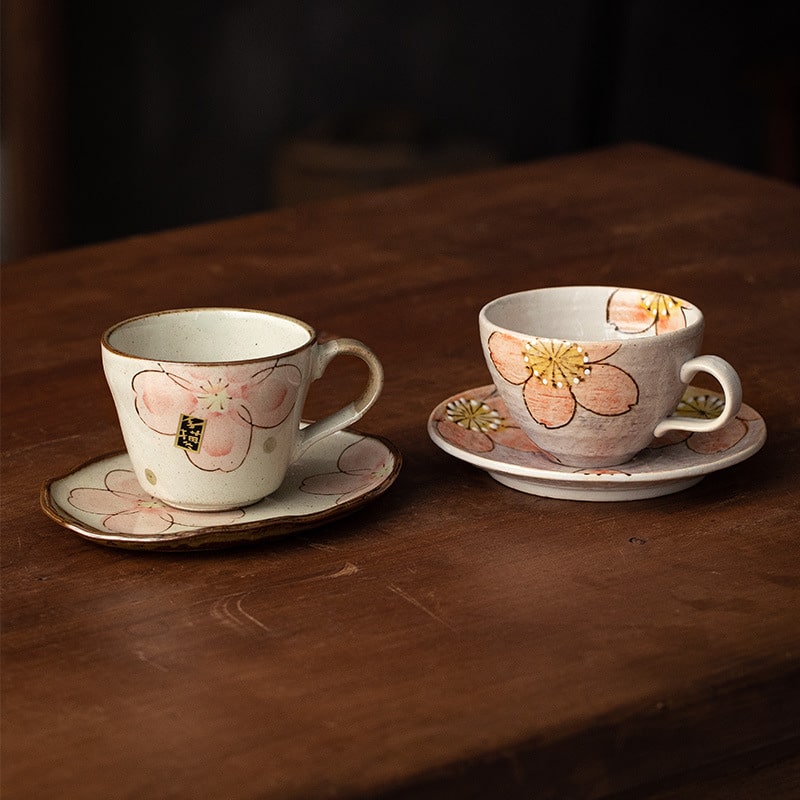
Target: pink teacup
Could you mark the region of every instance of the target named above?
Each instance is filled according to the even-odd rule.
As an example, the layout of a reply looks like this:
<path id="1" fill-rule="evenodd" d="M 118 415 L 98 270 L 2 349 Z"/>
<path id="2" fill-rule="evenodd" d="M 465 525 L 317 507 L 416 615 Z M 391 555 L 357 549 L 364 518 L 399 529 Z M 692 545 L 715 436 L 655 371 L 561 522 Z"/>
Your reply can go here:
<path id="1" fill-rule="evenodd" d="M 683 300 L 657 292 L 599 286 L 568 286 L 537 289 L 499 297 L 482 308 L 479 315 L 481 343 L 491 376 L 512 417 L 533 442 L 565 465 L 590 468 L 609 467 L 627 462 L 655 438 L 671 431 L 714 431 L 726 425 L 740 409 L 742 392 L 739 378 L 732 366 L 718 356 L 697 356 L 704 331 L 704 317 L 697 307 Z M 686 387 L 697 372 L 707 372 L 719 382 L 726 400 L 721 414 L 712 419 L 672 415 Z"/>

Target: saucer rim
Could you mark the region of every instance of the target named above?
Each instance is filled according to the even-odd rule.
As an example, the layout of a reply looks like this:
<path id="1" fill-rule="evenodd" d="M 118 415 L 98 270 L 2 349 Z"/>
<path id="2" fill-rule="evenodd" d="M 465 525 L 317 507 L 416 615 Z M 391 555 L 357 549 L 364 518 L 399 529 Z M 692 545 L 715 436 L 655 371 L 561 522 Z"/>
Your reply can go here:
<path id="1" fill-rule="evenodd" d="M 388 449 L 393 460 L 391 471 L 378 485 L 355 497 L 321 510 L 300 514 L 291 514 L 177 531 L 145 534 L 130 534 L 101 530 L 84 522 L 57 503 L 53 495 L 53 486 L 94 465 L 127 455 L 125 448 L 89 458 L 61 475 L 49 478 L 42 483 L 39 494 L 40 508 L 51 520 L 91 542 L 111 547 L 133 550 L 191 550 L 220 549 L 280 536 L 313 528 L 348 515 L 380 496 L 394 484 L 403 466 L 403 456 L 398 447 L 386 437 L 349 428 L 331 434 L 331 438 L 347 434 L 379 441 Z"/>
<path id="2" fill-rule="evenodd" d="M 651 472 L 633 472 L 622 474 L 626 467 L 635 467 L 638 455 L 624 464 L 616 465 L 607 469 L 619 470 L 619 473 L 597 473 L 554 463 L 552 470 L 540 467 L 528 467 L 499 460 L 494 460 L 458 447 L 442 437 L 436 429 L 436 414 L 451 401 L 483 391 L 496 390 L 494 382 L 462 390 L 450 396 L 436 405 L 429 415 L 427 429 L 434 444 L 450 455 L 485 470 L 491 475 L 497 473 L 549 484 L 556 482 L 565 482 L 588 492 L 603 491 L 605 485 L 621 484 L 634 489 L 656 484 L 667 484 L 671 482 L 703 477 L 742 462 L 756 453 L 762 448 L 767 438 L 766 422 L 761 414 L 749 404 L 745 404 L 762 424 L 762 429 L 749 444 L 733 452 L 703 455 L 698 463 L 680 468 L 664 469 Z M 714 390 L 690 385 L 686 388 L 722 396 Z"/>

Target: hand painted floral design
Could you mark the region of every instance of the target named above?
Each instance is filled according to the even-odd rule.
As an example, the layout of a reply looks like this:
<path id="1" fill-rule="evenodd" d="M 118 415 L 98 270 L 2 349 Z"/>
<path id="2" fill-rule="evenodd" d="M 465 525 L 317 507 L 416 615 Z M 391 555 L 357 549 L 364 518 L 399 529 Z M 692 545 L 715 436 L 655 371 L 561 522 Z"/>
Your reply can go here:
<path id="1" fill-rule="evenodd" d="M 462 397 L 448 402 L 445 411 L 446 416 L 436 421 L 436 428 L 442 438 L 463 449 L 478 453 L 492 451 L 497 443 L 516 450 L 528 452 L 542 452 L 511 419 L 506 407 L 494 388 L 490 387 L 485 396 Z"/>
<path id="2" fill-rule="evenodd" d="M 721 429 L 709 432 L 671 431 L 651 443 L 650 448 L 660 448 L 683 443 L 691 450 L 699 454 L 711 454 L 723 452 L 736 446 L 745 436 L 750 428 L 748 422 L 758 418 L 757 416 L 748 417 L 750 410 L 743 406 L 738 415 Z M 677 416 L 701 419 L 713 419 L 720 416 L 724 407 L 724 397 L 713 393 L 699 393 L 695 389 L 685 392 L 674 413 Z"/>
<path id="3" fill-rule="evenodd" d="M 301 381 L 300 370 L 293 365 L 276 364 L 254 372 L 250 364 L 222 366 L 212 373 L 207 367 L 199 368 L 169 366 L 137 373 L 132 380 L 137 412 L 146 426 L 159 433 L 175 437 L 184 416 L 205 421 L 200 448 L 195 452 L 186 449 L 186 455 L 193 464 L 202 470 L 228 472 L 236 470 L 244 461 L 250 449 L 254 428 L 273 428 L 285 420 L 294 406 Z"/>
<path id="4" fill-rule="evenodd" d="M 643 333 L 651 331 L 657 335 L 686 327 L 685 304 L 681 300 L 668 295 L 632 289 L 616 289 L 610 297 L 607 306 L 607 321 L 616 329 L 625 333 Z"/>
<path id="5" fill-rule="evenodd" d="M 231 524 L 244 515 L 242 508 L 216 512 L 194 512 L 172 508 L 145 492 L 131 470 L 115 469 L 107 473 L 104 479 L 104 488 L 81 487 L 73 489 L 68 496 L 68 502 L 74 507 L 85 512 L 103 515 L 102 525 L 108 531 L 127 534 L 153 534 L 164 533 L 175 525 L 186 526 L 192 528 Z"/>
<path id="6" fill-rule="evenodd" d="M 607 361 L 619 348 L 619 342 L 595 343 L 585 346 L 560 340 L 540 339 L 523 340 L 508 334 L 496 332 L 489 337 L 489 347 L 492 359 L 500 375 L 510 383 L 522 386 L 525 405 L 532 418 L 546 428 L 559 428 L 571 423 L 578 405 L 592 413 L 604 416 L 617 416 L 629 412 L 638 402 L 638 385 L 628 373 Z"/>
<path id="7" fill-rule="evenodd" d="M 359 497 L 384 483 L 393 470 L 394 460 L 390 451 L 382 442 L 373 438 L 362 438 L 346 447 L 337 460 L 337 471 L 309 476 L 304 479 L 300 487 L 301 491 L 317 495 L 340 495 L 335 503 L 340 504 L 354 498 Z"/>

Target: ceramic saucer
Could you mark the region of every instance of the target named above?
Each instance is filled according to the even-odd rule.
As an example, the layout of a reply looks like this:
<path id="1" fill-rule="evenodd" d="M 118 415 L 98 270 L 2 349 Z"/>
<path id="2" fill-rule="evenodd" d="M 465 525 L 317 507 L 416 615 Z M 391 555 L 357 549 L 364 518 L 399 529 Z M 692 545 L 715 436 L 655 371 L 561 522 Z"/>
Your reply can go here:
<path id="1" fill-rule="evenodd" d="M 256 541 L 321 525 L 355 510 L 385 492 L 395 480 L 400 470 L 402 458 L 396 447 L 383 438 L 345 430 L 332 435 L 313 446 L 292 466 L 279 490 L 255 505 L 222 512 L 190 512 L 171 508 L 156 500 L 139 487 L 126 452 L 102 456 L 86 463 L 62 477 L 48 480 L 41 489 L 41 507 L 47 515 L 66 528 L 97 544 L 130 549 L 168 550 L 193 550 L 215 548 Z"/>
<path id="2" fill-rule="evenodd" d="M 526 493 L 561 499 L 596 501 L 632 500 L 655 497 L 680 491 L 697 483 L 706 475 L 738 463 L 756 453 L 766 441 L 766 428 L 763 417 L 744 403 L 735 419 L 718 432 L 701 434 L 682 433 L 658 439 L 626 464 L 606 469 L 583 469 L 561 465 L 531 442 L 513 422 L 494 386 L 488 385 L 457 394 L 439 404 L 429 416 L 428 431 L 434 443 L 451 455 L 485 470 L 500 483 Z M 694 416 L 713 416 L 719 413 L 722 397 L 718 393 L 689 386 L 676 412 Z"/>

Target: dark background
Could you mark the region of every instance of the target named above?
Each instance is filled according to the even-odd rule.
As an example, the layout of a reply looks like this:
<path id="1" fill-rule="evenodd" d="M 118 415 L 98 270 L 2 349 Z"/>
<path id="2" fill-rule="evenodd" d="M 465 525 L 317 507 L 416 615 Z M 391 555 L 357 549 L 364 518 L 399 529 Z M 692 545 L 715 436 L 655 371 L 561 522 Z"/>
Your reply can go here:
<path id="1" fill-rule="evenodd" d="M 4 213 L 4 259 L 55 247 L 72 246 L 256 211 L 278 205 L 496 163 L 515 163 L 631 140 L 651 142 L 790 181 L 798 181 L 798 4 L 777 2 L 538 1 L 346 0 L 234 0 L 215 2 L 62 3 L 6 0 L 4 6 L 28 19 L 4 24 Z M 336 171 L 336 191 L 309 182 L 307 164 L 291 162 L 291 145 L 304 138 L 326 143 L 324 168 Z M 401 146 L 409 168 L 390 170 L 380 165 L 386 145 Z M 40 87 L 25 83 L 26 66 L 39 46 L 47 56 L 37 62 Z M 26 136 L 20 120 L 39 107 L 39 126 Z M 29 218 L 39 220 L 38 238 L 25 233 L 25 192 Z M 438 157 L 454 145 L 463 145 L 457 161 Z M 339 150 L 350 154 L 345 165 L 337 161 Z M 12 60 L 15 42 L 22 53 Z"/>

